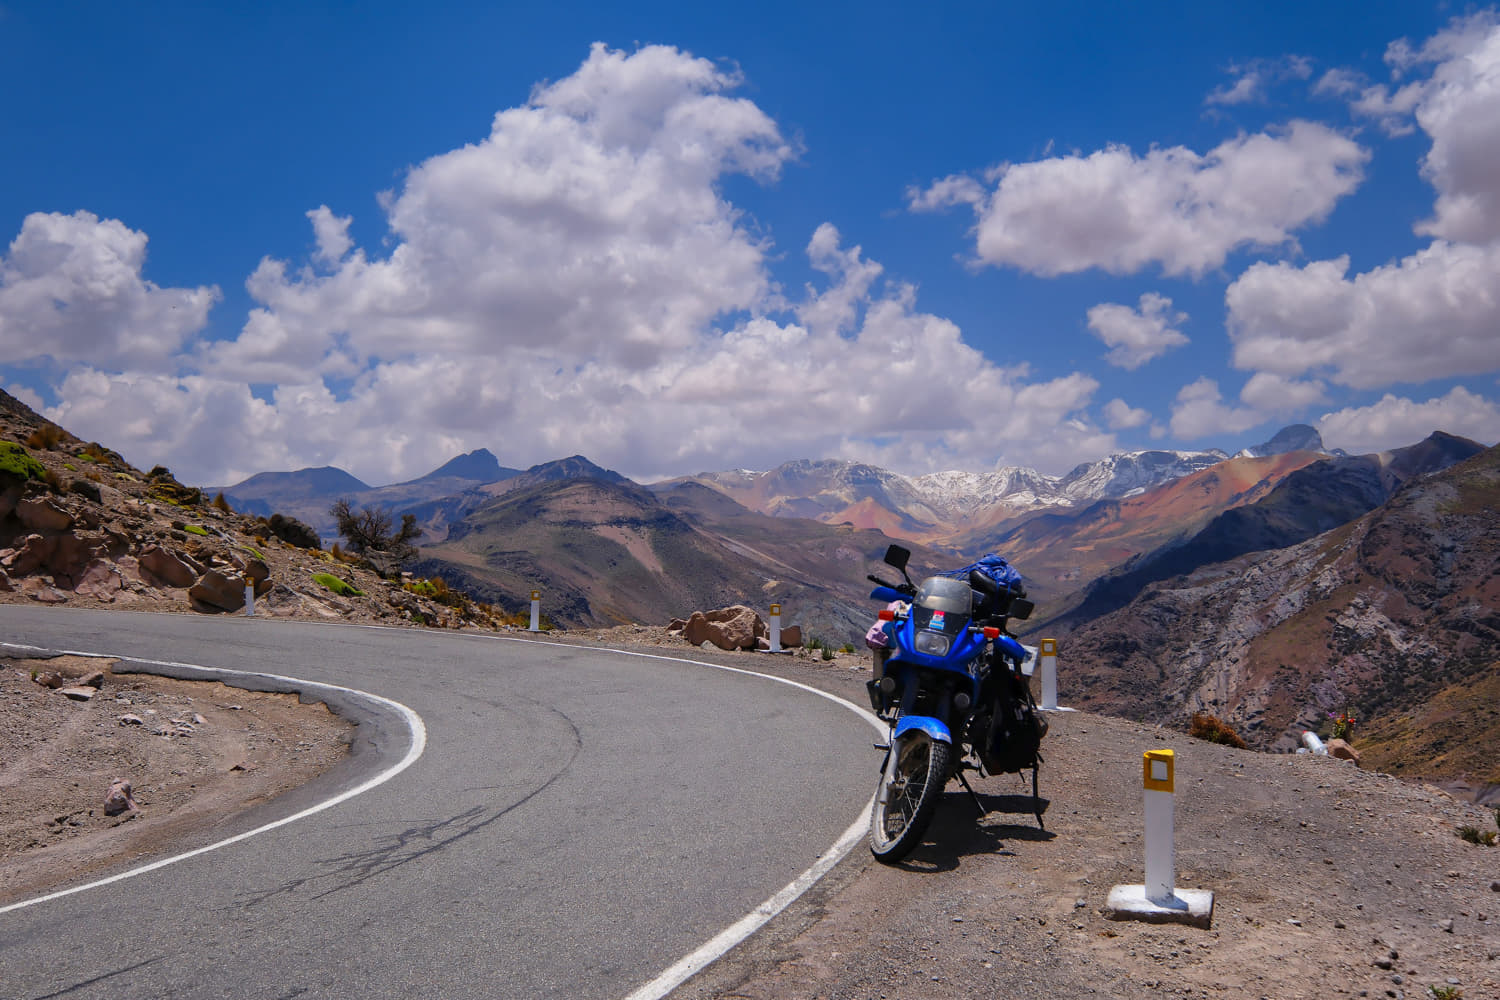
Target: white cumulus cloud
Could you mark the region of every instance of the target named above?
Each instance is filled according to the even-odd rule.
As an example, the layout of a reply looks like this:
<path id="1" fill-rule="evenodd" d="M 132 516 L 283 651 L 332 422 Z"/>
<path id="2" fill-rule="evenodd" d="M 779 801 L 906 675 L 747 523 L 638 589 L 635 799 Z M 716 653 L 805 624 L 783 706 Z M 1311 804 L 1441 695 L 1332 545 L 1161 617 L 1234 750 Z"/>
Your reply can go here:
<path id="1" fill-rule="evenodd" d="M 421 162 L 383 200 L 390 236 L 379 252 L 355 245 L 348 218 L 323 205 L 306 212 L 314 241 L 306 262 L 265 258 L 246 282 L 256 304 L 235 339 L 202 345 L 170 344 L 169 364 L 114 370 L 101 361 L 77 365 L 59 385 L 51 415 L 77 433 L 106 440 L 137 464 L 169 463 L 185 481 L 227 486 L 257 471 L 335 464 L 376 485 L 424 474 L 459 452 L 485 446 L 520 467 L 577 453 L 641 479 L 731 467 L 766 467 L 796 455 L 860 457 L 911 472 L 1019 463 L 1058 472 L 1111 450 L 1114 436 L 1088 419 L 1098 381 L 1074 371 L 1033 379 L 1024 367 L 1001 368 L 967 343 L 955 323 L 917 308 L 915 288 L 890 278 L 830 223 L 816 227 L 805 247 L 817 281 L 792 297 L 773 278 L 774 247 L 722 192 L 731 173 L 769 182 L 797 152 L 762 110 L 733 94 L 739 75 L 674 49 L 652 46 L 627 55 L 596 45 L 576 74 L 535 88 L 526 105 L 498 112 L 484 139 Z"/>
<path id="2" fill-rule="evenodd" d="M 1105 357 L 1110 364 L 1133 371 L 1169 349 L 1187 344 L 1190 340 L 1175 327 L 1188 320 L 1187 313 L 1172 310 L 1172 299 L 1159 294 L 1149 292 L 1141 295 L 1137 309 L 1115 303 L 1103 303 L 1089 309 L 1087 315 L 1089 329 L 1111 349 Z"/>
<path id="3" fill-rule="evenodd" d="M 976 212 L 976 253 L 981 262 L 1051 276 L 1096 268 L 1115 274 L 1132 274 L 1154 264 L 1168 275 L 1199 275 L 1221 266 L 1230 252 L 1245 247 L 1277 247 L 1293 242 L 1296 229 L 1323 220 L 1339 200 L 1360 184 L 1368 152 L 1351 139 L 1322 124 L 1296 120 L 1282 130 L 1240 135 L 1202 154 L 1184 147 L 1154 148 L 1140 157 L 1124 146 L 1001 167 L 993 172 L 995 188 L 976 201 L 974 187 L 949 177 L 924 190 L 908 191 L 908 206 L 916 212 L 968 201 Z"/>
<path id="4" fill-rule="evenodd" d="M 1173 435 L 1186 440 L 1195 440 L 1222 434 L 1236 434 L 1250 429 L 1265 421 L 1266 415 L 1251 406 L 1232 406 L 1224 402 L 1217 381 L 1203 376 L 1181 389 L 1173 403 L 1170 428 Z"/>
<path id="5" fill-rule="evenodd" d="M 21 230 L 0 261 L 0 363 L 28 360 L 43 356 L 63 363 L 80 361 L 101 364 L 159 364 L 205 326 L 210 309 L 221 296 L 217 287 L 161 288 L 143 277 L 148 236 L 116 221 L 80 211 L 71 215 L 35 212 L 24 219 Z"/>
<path id="6" fill-rule="evenodd" d="M 1145 409 L 1132 407 L 1122 399 L 1116 397 L 1104 405 L 1103 412 L 1107 426 L 1112 430 L 1118 431 L 1137 428 L 1145 425 L 1151 420 L 1151 414 Z"/>
<path id="7" fill-rule="evenodd" d="M 1481 247 L 1439 242 L 1402 260 L 1350 278 L 1348 257 L 1312 262 L 1299 267 L 1284 262 L 1255 264 L 1227 289 L 1228 324 L 1236 367 L 1291 377 L 1315 374 L 1355 388 L 1377 388 L 1391 384 L 1490 372 L 1500 368 L 1500 245 Z"/>
<path id="8" fill-rule="evenodd" d="M 1327 447 L 1340 448 L 1354 454 L 1366 454 L 1414 444 L 1438 429 L 1489 445 L 1500 442 L 1500 406 L 1459 386 L 1442 396 L 1420 402 L 1386 393 L 1377 403 L 1324 414 L 1318 422 L 1319 431 Z"/>

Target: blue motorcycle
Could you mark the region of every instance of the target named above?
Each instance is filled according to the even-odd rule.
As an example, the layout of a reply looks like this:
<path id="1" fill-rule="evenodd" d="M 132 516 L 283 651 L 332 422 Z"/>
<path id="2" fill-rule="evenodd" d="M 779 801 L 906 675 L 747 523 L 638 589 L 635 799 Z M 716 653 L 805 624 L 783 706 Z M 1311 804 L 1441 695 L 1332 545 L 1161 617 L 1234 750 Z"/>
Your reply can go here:
<path id="1" fill-rule="evenodd" d="M 958 778 L 983 815 L 986 811 L 964 774 L 971 770 L 987 775 L 1031 771 L 1032 806 L 1040 826 L 1045 805 L 1038 795 L 1039 746 L 1047 727 L 1032 698 L 1028 676 L 1029 651 L 1007 632 L 1009 620 L 1025 620 L 1034 610 L 1015 572 L 993 555 L 952 576 L 932 576 L 915 586 L 907 572 L 910 551 L 892 544 L 883 561 L 900 571 L 905 583 L 891 584 L 873 575 L 867 578 L 877 585 L 870 598 L 893 605 L 880 613 L 888 645 L 875 651 L 875 675 L 868 685 L 872 708 L 890 727 L 881 776 L 872 813 L 870 844 L 875 857 L 886 864 L 899 861 L 921 842 L 949 778 Z"/>

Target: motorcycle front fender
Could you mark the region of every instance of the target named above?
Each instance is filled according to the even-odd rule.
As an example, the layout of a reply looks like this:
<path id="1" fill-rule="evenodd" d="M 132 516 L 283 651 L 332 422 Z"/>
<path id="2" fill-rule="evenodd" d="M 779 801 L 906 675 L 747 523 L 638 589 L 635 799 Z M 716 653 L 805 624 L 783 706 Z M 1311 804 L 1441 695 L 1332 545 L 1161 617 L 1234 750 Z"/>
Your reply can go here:
<path id="1" fill-rule="evenodd" d="M 952 745 L 953 739 L 948 727 L 939 719 L 927 716 L 908 715 L 901 718 L 897 723 L 893 736 L 893 743 L 901 740 L 903 736 L 915 730 L 923 731 L 934 741 Z"/>

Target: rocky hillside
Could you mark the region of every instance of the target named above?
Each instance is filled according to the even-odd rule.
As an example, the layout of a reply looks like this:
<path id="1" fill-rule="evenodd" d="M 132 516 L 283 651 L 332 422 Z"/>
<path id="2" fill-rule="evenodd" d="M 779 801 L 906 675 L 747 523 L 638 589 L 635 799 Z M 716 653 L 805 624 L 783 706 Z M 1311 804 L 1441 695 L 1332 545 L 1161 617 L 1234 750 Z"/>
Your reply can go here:
<path id="1" fill-rule="evenodd" d="M 100 443 L 83 442 L 0 390 L 0 600 L 222 615 L 244 611 L 247 585 L 252 587 L 257 615 L 459 626 L 465 624 L 499 626 L 503 619 L 458 596 L 441 594 L 449 603 L 434 599 L 430 587 L 412 590 L 316 547 L 317 540 L 305 524 L 278 515 L 269 519 L 234 512 L 199 490 L 179 483 L 165 467 L 143 472 Z"/>
<path id="2" fill-rule="evenodd" d="M 1196 567 L 1186 574 L 1152 583 L 1124 607 L 1082 625 L 1064 640 L 1067 697 L 1074 705 L 1182 727 L 1194 711 L 1207 711 L 1228 721 L 1253 747 L 1290 750 L 1305 729 L 1328 731 L 1330 713 L 1349 711 L 1358 719 L 1354 741 L 1369 767 L 1466 788 L 1481 799 L 1500 800 L 1500 572 L 1500 448 L 1490 448 L 1444 471 L 1411 478 L 1382 505 L 1351 523 L 1284 548 Z M 1421 453 L 1428 458 L 1453 442 L 1438 440 Z"/>

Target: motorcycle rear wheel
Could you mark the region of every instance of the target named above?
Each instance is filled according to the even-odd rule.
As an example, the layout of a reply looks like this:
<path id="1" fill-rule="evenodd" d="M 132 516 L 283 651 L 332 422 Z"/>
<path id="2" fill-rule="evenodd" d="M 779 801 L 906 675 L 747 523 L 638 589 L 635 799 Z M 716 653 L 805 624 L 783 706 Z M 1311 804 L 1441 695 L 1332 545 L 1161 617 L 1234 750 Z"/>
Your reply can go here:
<path id="1" fill-rule="evenodd" d="M 870 848 L 875 857 L 883 863 L 897 863 L 919 844 L 932 818 L 950 772 L 952 749 L 949 744 L 933 740 L 925 733 L 916 732 L 891 751 L 900 753 L 894 778 L 882 804 L 878 795 L 871 817 Z"/>

